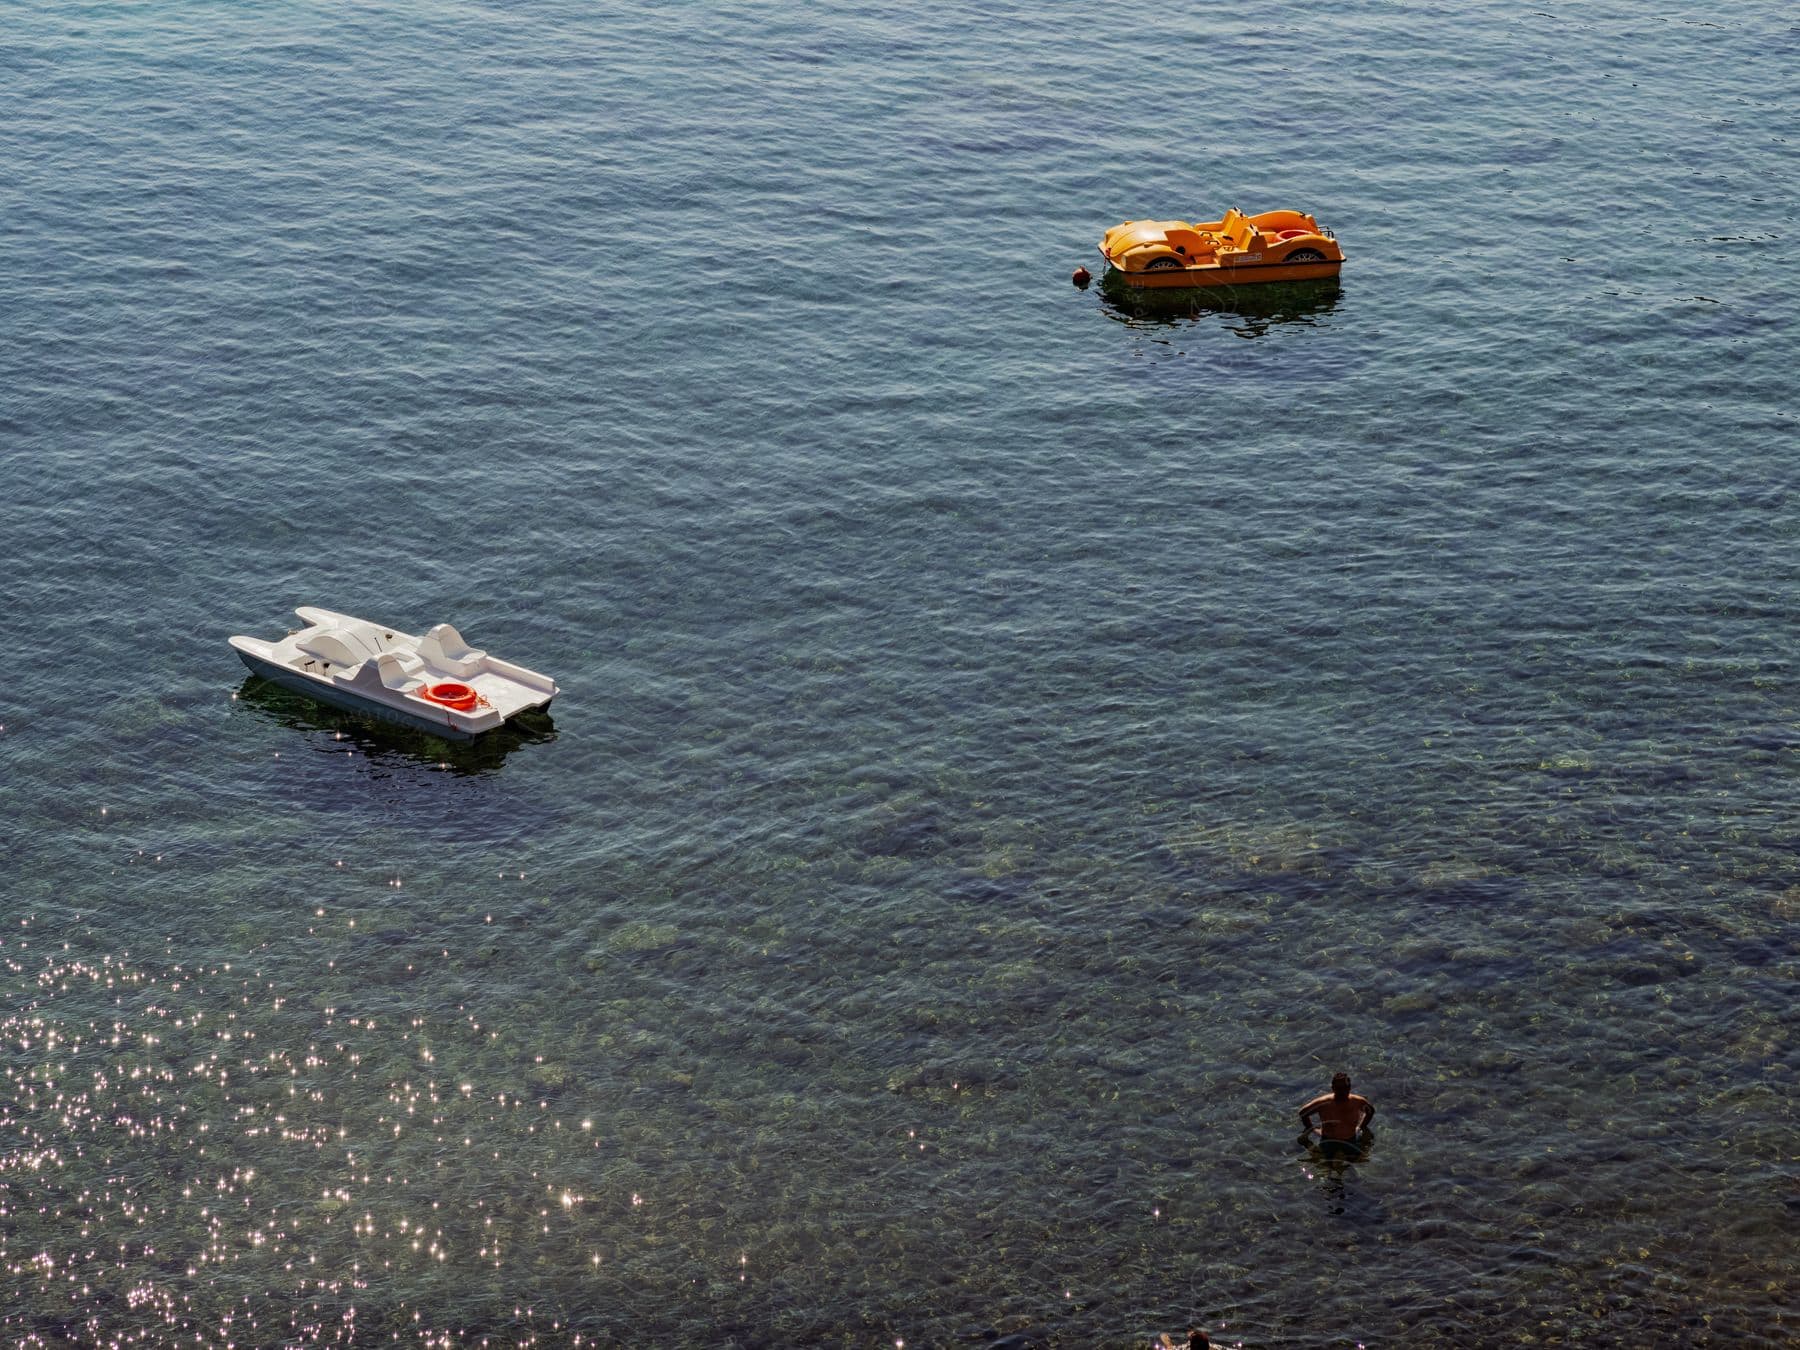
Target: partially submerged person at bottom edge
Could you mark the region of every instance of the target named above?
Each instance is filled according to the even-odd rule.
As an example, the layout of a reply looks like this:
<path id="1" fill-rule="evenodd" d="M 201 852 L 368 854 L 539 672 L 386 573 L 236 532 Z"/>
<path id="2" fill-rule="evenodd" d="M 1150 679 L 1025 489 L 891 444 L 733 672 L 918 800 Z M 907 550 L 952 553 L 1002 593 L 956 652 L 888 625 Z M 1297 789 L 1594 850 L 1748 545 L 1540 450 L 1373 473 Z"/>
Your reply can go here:
<path id="1" fill-rule="evenodd" d="M 1212 1345 L 1207 1332 L 1198 1326 L 1189 1326 L 1185 1340 L 1177 1341 L 1168 1333 L 1161 1333 L 1152 1344 L 1152 1350 L 1209 1350 Z"/>
<path id="2" fill-rule="evenodd" d="M 1367 1128 L 1375 1113 L 1374 1105 L 1364 1097 L 1351 1092 L 1351 1079 L 1342 1071 L 1334 1074 L 1331 1084 L 1332 1091 L 1307 1102 L 1299 1111 L 1302 1128 L 1300 1142 L 1309 1144 L 1312 1130 L 1317 1127 L 1320 1135 L 1319 1148 L 1326 1160 L 1359 1161 L 1373 1136 Z"/>

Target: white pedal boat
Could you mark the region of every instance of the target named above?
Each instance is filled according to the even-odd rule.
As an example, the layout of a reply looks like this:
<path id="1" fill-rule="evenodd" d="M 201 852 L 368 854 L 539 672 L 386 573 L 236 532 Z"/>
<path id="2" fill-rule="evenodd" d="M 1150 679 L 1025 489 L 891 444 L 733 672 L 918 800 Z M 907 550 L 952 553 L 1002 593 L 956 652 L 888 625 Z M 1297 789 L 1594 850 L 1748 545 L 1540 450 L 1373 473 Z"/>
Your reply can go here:
<path id="1" fill-rule="evenodd" d="M 467 739 L 497 728 L 522 711 L 547 707 L 559 689 L 551 678 L 470 648 L 453 626 L 442 622 L 418 637 L 360 619 L 311 606 L 295 610 L 308 626 L 273 642 L 245 636 L 231 636 L 230 643 L 254 674 L 341 708 L 450 738 Z"/>

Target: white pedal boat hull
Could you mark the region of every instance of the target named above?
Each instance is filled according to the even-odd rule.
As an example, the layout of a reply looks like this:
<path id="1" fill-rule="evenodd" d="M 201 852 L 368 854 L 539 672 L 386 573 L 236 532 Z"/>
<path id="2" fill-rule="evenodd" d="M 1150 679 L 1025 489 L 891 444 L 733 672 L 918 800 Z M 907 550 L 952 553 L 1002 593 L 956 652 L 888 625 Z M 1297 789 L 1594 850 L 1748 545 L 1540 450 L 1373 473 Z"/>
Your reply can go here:
<path id="1" fill-rule="evenodd" d="M 308 626 L 274 642 L 245 636 L 231 636 L 230 644 L 253 673 L 328 704 L 381 720 L 461 741 L 497 728 L 522 712 L 547 707 L 559 689 L 547 676 L 470 648 L 452 626 L 441 623 L 419 637 L 357 618 L 313 607 L 301 607 L 295 612 Z M 444 700 L 459 687 L 473 696 Z"/>

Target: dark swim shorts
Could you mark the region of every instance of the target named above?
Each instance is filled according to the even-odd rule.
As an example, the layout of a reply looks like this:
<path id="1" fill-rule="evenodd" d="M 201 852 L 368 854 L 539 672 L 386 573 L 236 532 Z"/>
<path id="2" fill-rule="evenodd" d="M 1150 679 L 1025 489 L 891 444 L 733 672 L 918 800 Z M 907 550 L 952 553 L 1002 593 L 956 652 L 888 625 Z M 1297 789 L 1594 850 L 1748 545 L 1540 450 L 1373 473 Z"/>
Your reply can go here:
<path id="1" fill-rule="evenodd" d="M 1319 1153 L 1325 1160 L 1354 1162 L 1363 1160 L 1365 1150 L 1357 1140 L 1321 1139 L 1318 1144 Z"/>

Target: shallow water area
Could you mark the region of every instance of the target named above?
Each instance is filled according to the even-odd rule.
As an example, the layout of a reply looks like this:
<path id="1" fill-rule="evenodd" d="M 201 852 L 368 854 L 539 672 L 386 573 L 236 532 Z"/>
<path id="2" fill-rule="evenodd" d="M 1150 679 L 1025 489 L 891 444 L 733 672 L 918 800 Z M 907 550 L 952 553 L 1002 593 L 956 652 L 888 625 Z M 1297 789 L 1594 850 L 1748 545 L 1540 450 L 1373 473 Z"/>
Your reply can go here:
<path id="1" fill-rule="evenodd" d="M 1131 1346 L 1197 1319 L 1242 1345 L 1784 1344 L 1791 1339 L 1799 728 L 1793 634 L 1792 315 L 1780 262 L 1794 196 L 1778 71 L 1795 46 L 1785 11 L 1348 4 L 1325 18 L 1166 13 L 1150 35 L 1115 18 L 948 5 L 593 9 L 39 4 L 0 32 L 0 257 L 0 535 L 9 677 L 0 724 L 0 1255 L 6 1344 L 978 1345 L 1019 1332 L 1062 1346 Z M 305 603 L 419 629 L 439 620 L 561 684 L 551 713 L 465 747 L 363 724 L 246 676 L 225 637 L 278 634 Z M 1345 244 L 1340 285 L 1147 298 L 1067 282 L 1111 223 L 1226 208 L 1314 210 Z M 1376 1146 L 1345 1168 L 1297 1145 L 1293 1112 L 1343 1067 L 1378 1105 Z"/>

